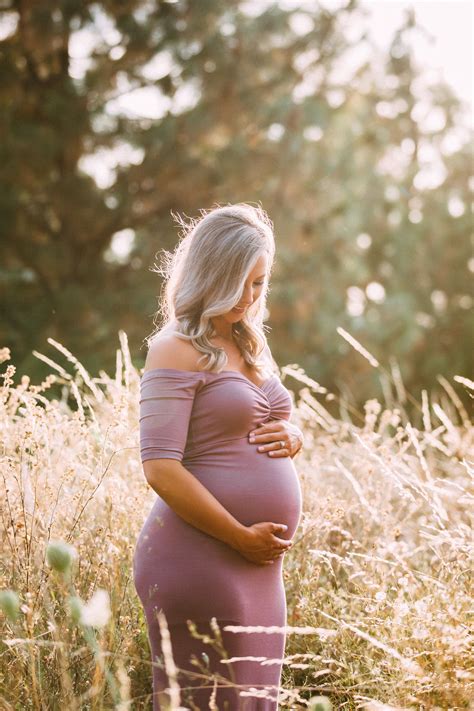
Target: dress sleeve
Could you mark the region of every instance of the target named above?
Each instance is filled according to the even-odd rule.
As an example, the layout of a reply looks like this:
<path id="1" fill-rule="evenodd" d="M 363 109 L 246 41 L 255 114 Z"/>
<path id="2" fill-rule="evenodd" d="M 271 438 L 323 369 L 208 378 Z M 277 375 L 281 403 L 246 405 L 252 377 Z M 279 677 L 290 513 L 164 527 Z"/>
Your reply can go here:
<path id="1" fill-rule="evenodd" d="M 140 440 L 140 454 L 142 462 L 153 459 L 168 458 L 182 461 L 186 444 L 190 419 L 195 395 L 201 382 L 201 374 L 193 371 L 180 371 L 172 369 L 157 369 L 146 371 L 142 375 L 140 383 L 139 418 Z"/>

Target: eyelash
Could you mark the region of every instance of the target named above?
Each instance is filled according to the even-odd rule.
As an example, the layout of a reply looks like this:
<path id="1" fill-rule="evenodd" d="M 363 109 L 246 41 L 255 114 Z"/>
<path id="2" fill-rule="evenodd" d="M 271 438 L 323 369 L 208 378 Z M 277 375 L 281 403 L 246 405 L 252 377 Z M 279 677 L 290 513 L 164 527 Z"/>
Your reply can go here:
<path id="1" fill-rule="evenodd" d="M 264 284 L 264 281 L 260 281 L 258 282 L 254 282 L 254 284 L 260 286 Z"/>

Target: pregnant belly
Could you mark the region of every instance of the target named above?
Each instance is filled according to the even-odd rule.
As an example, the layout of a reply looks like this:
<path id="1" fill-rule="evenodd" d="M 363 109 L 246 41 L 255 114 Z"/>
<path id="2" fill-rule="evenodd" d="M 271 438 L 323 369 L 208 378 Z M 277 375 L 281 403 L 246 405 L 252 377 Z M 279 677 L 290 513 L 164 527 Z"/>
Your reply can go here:
<path id="1" fill-rule="evenodd" d="M 246 526 L 265 521 L 286 524 L 289 528 L 283 537 L 288 538 L 294 535 L 301 515 L 302 500 L 300 484 L 293 460 L 289 457 L 278 457 L 272 458 L 266 453 L 259 453 L 254 445 L 249 445 L 247 438 L 227 443 L 224 451 L 217 449 L 213 452 L 183 460 L 183 464 L 215 497 L 237 520 Z"/>
<path id="2" fill-rule="evenodd" d="M 243 624 L 285 624 L 285 595 L 281 575 L 283 558 L 278 558 L 273 566 L 260 566 L 248 561 L 230 546 L 185 522 L 158 496 L 139 536 L 134 556 L 134 585 L 150 617 L 156 606 L 162 607 L 170 623 L 187 620 L 208 620 L 211 615 L 223 620 L 233 620 Z M 260 452 L 245 439 L 226 443 L 224 452 L 222 447 L 183 459 L 183 464 L 239 522 L 246 526 L 265 521 L 286 524 L 289 529 L 280 536 L 287 539 L 292 538 L 298 526 L 301 513 L 301 490 L 295 467 L 290 457 L 272 458 Z M 260 599 L 273 601 L 264 608 L 255 603 L 255 590 Z"/>

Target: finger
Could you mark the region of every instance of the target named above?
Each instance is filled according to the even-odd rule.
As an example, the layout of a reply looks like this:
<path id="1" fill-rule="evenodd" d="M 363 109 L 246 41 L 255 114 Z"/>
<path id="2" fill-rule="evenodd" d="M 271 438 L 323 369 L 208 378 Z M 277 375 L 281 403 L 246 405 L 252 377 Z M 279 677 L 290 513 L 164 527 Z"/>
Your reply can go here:
<path id="1" fill-rule="evenodd" d="M 259 445 L 257 449 L 259 450 L 257 451 L 268 451 L 275 450 L 277 451 L 282 449 L 281 444 L 282 440 L 275 440 L 268 443 Z M 289 448 L 285 445 L 284 449 L 288 449 Z"/>
<path id="2" fill-rule="evenodd" d="M 253 429 L 248 433 L 249 437 L 259 436 L 260 435 L 265 434 L 268 430 L 269 425 L 273 430 L 273 420 L 272 423 L 266 424 L 261 424 Z"/>
<path id="3" fill-rule="evenodd" d="M 252 436 L 256 436 L 261 435 L 266 433 L 267 429 L 265 426 L 261 426 L 255 428 L 248 433 L 250 437 Z"/>
<path id="4" fill-rule="evenodd" d="M 258 425 L 255 429 L 259 429 L 264 430 L 269 428 L 273 428 L 284 429 L 288 426 L 288 421 L 280 419 L 273 419 L 268 421 L 263 422 L 259 422 Z"/>
<path id="5" fill-rule="evenodd" d="M 281 531 L 286 532 L 288 529 L 288 525 L 280 523 L 271 523 L 272 531 L 272 536 L 274 531 Z M 276 538 L 276 533 L 275 536 Z"/>
<path id="6" fill-rule="evenodd" d="M 270 422 L 260 423 L 254 429 L 249 432 L 249 435 L 263 434 L 270 430 L 282 430 L 283 428 L 280 420 L 271 420 Z"/>
<path id="7" fill-rule="evenodd" d="M 291 538 L 282 538 L 281 536 L 277 536 L 276 533 L 271 533 L 270 535 L 272 538 L 273 543 L 283 543 L 286 547 L 289 543 L 293 543 Z"/>
<path id="8" fill-rule="evenodd" d="M 275 545 L 279 545 L 285 547 L 285 548 L 292 545 L 292 540 L 283 539 L 276 536 L 273 536 Z"/>
<path id="9" fill-rule="evenodd" d="M 282 555 L 286 552 L 286 549 L 275 549 L 277 550 L 273 550 L 271 554 L 271 558 L 277 558 Z"/>
<path id="10" fill-rule="evenodd" d="M 249 441 L 252 443 L 266 443 L 273 442 L 277 441 L 281 439 L 281 435 L 282 433 L 278 431 L 272 430 L 273 431 L 263 433 L 257 436 L 249 436 Z"/>
<path id="11" fill-rule="evenodd" d="M 278 450 L 273 450 L 266 452 L 267 456 L 274 458 L 288 457 L 290 456 L 289 452 L 287 448 L 282 448 Z"/>

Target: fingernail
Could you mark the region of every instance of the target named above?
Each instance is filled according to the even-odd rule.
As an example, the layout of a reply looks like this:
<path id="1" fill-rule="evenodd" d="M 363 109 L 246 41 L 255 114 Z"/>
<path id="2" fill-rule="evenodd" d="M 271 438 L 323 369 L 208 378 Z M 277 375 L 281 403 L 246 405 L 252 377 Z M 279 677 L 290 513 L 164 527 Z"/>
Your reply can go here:
<path id="1" fill-rule="evenodd" d="M 272 451 L 270 451 L 269 454 L 270 456 L 274 456 L 275 453 Z"/>
<path id="2" fill-rule="evenodd" d="M 264 447 L 263 446 L 259 446 L 258 449 L 258 451 L 263 451 Z"/>
<path id="3" fill-rule="evenodd" d="M 255 437 L 251 436 L 250 438 L 250 442 L 255 442 Z"/>

